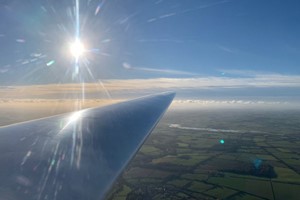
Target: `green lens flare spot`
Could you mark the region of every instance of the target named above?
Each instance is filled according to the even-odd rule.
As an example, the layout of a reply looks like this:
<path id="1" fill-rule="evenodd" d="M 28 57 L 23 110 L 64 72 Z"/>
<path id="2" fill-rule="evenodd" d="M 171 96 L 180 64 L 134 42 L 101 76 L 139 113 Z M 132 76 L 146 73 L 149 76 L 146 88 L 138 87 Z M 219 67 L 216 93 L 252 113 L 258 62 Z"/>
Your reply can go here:
<path id="1" fill-rule="evenodd" d="M 48 67 L 54 64 L 55 62 L 56 61 L 52 60 L 50 61 L 46 64 Z"/>

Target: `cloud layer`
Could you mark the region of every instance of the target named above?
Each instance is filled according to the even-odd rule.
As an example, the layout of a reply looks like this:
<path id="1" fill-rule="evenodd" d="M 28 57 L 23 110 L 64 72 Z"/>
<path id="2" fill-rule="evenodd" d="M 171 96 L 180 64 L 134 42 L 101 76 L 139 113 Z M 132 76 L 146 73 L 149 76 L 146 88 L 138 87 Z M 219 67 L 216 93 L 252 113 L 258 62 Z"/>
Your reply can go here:
<path id="1" fill-rule="evenodd" d="M 152 93 L 171 90 L 177 92 L 177 100 L 181 100 L 192 99 L 183 103 L 212 104 L 238 104 L 242 105 L 264 104 L 268 102 L 273 105 L 282 104 L 290 98 L 294 98 L 294 101 L 300 98 L 300 76 L 273 74 L 259 74 L 247 73 L 249 76 L 239 77 L 210 76 L 208 77 L 179 78 L 164 78 L 142 79 L 129 79 L 103 80 L 96 83 L 74 84 L 68 84 L 21 86 L 4 86 L 0 87 L 0 95 L 2 99 L 19 99 L 17 98 L 30 99 L 36 98 L 47 99 L 57 99 L 80 98 L 93 99 L 114 98 L 123 99 L 130 98 Z M 285 100 L 271 99 L 267 99 L 270 97 L 284 97 Z M 256 97 L 250 99 L 248 97 Z"/>
<path id="2" fill-rule="evenodd" d="M 175 128 L 185 130 L 203 131 L 211 132 L 222 133 L 267 133 L 265 132 L 253 130 L 240 130 L 224 129 L 208 128 L 192 127 L 181 126 L 180 124 L 170 124 L 169 127 L 171 128 Z"/>

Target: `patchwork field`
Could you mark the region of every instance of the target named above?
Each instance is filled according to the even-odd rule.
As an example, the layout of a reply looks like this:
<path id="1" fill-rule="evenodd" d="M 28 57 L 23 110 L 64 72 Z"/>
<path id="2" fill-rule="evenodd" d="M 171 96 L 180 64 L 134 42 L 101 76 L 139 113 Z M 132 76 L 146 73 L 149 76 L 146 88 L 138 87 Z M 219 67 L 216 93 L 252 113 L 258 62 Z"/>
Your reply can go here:
<path id="1" fill-rule="evenodd" d="M 295 111 L 261 111 L 239 110 L 198 110 L 194 111 L 172 110 L 165 117 L 128 167 L 111 192 L 108 199 L 243 199 L 298 199 L 300 195 L 300 149 L 299 145 L 300 139 L 300 113 Z"/>

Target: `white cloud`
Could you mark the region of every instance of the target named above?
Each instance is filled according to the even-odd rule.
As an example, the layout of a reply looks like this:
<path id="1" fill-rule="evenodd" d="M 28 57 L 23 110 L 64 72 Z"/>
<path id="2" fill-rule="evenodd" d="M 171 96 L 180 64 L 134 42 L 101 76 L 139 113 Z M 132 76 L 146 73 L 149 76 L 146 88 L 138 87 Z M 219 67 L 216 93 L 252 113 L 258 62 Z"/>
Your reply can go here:
<path id="1" fill-rule="evenodd" d="M 179 124 L 170 124 L 169 127 L 171 128 L 175 128 L 184 130 L 188 130 L 203 131 L 211 132 L 226 133 L 267 133 L 265 132 L 253 130 L 239 130 L 223 129 L 210 128 L 194 127 L 188 127 L 182 126 Z"/>
<path id="2" fill-rule="evenodd" d="M 219 49 L 228 53 L 232 53 L 235 54 L 239 52 L 238 50 L 234 49 L 221 45 L 217 45 L 217 46 Z"/>
<path id="3" fill-rule="evenodd" d="M 287 103 L 288 102 L 280 101 L 264 101 L 246 100 L 202 100 L 196 99 L 198 100 L 190 99 L 186 100 L 175 100 L 174 103 L 177 104 L 185 104 L 204 105 L 243 105 L 283 105 Z"/>
<path id="4" fill-rule="evenodd" d="M 300 76 L 296 75 L 266 74 L 259 74 L 252 77 L 220 77 L 216 76 L 185 78 L 163 78 L 141 79 L 112 79 L 102 80 L 102 82 L 88 83 L 85 84 L 85 97 L 90 99 L 106 97 L 111 95 L 114 98 L 130 98 L 152 93 L 171 90 L 177 92 L 177 99 L 192 99 L 175 102 L 178 104 L 185 103 L 191 105 L 248 105 L 286 105 L 282 102 L 290 102 L 295 103 L 299 102 Z M 12 88 L 0 87 L 0 96 L 6 98 L 46 98 L 73 98 L 78 96 L 82 96 L 82 86 L 79 84 L 60 84 L 56 85 L 44 85 L 22 86 L 15 86 Z M 128 63 L 124 63 L 125 68 L 132 68 Z M 196 98 L 201 100 L 195 100 Z"/>
<path id="5" fill-rule="evenodd" d="M 282 75 L 270 74 L 268 75 L 258 75 L 254 77 L 222 77 L 212 76 L 206 77 L 184 78 L 165 78 L 143 79 L 115 80 L 105 80 L 106 87 L 111 84 L 122 86 L 126 88 L 133 86 L 136 90 L 137 88 L 146 89 L 156 88 L 171 89 L 192 89 L 227 88 L 250 88 L 248 87 L 257 88 L 296 87 L 300 87 L 300 75 Z"/>
<path id="6" fill-rule="evenodd" d="M 0 73 L 3 73 L 1 74 L 8 72 L 10 70 L 8 69 L 0 69 Z"/>
<path id="7" fill-rule="evenodd" d="M 164 69 L 149 68 L 141 67 L 133 67 L 128 63 L 124 62 L 123 65 L 124 69 L 131 70 L 143 71 L 150 72 L 159 73 L 168 74 L 181 75 L 196 76 L 199 74 L 188 72 L 176 70 Z"/>

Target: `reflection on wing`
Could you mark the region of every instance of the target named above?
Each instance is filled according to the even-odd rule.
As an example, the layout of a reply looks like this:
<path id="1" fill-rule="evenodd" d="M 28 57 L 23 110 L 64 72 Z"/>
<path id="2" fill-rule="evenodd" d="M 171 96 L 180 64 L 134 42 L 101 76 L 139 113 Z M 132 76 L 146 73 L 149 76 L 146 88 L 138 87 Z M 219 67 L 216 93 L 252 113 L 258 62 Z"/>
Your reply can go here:
<path id="1" fill-rule="evenodd" d="M 100 108 L 87 109 L 75 113 L 56 116 L 0 128 L 0 199 L 26 200 L 39 199 L 101 199 L 124 168 L 146 139 L 166 110 L 174 97 L 174 93 L 162 93 L 157 95 L 149 96 Z"/>

